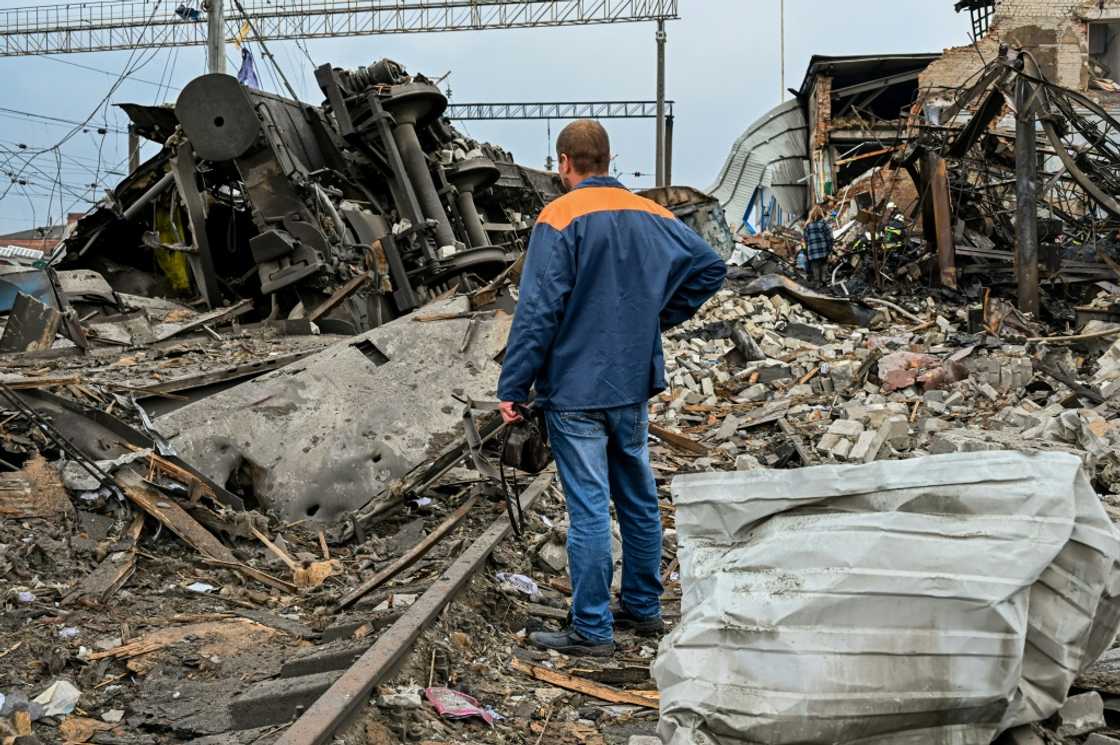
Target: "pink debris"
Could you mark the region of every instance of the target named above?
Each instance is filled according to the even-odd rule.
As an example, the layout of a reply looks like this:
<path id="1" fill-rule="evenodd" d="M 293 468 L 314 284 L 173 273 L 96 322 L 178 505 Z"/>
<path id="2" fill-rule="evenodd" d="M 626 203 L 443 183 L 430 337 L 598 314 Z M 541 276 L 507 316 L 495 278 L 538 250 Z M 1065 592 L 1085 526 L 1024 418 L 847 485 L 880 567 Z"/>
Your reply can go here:
<path id="1" fill-rule="evenodd" d="M 425 688 L 425 697 L 441 717 L 452 719 L 463 719 L 473 717 L 479 717 L 492 727 L 494 719 L 492 714 L 479 706 L 479 701 L 463 693 L 442 687 Z"/>

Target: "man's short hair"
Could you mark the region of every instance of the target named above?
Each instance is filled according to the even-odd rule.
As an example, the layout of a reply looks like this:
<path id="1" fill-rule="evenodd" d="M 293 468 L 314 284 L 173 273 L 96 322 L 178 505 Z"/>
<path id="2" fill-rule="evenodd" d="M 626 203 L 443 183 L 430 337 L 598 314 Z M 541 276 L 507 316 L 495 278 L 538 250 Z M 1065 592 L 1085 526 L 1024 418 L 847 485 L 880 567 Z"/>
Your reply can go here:
<path id="1" fill-rule="evenodd" d="M 604 127 L 597 121 L 588 119 L 574 121 L 565 127 L 558 137 L 556 146 L 558 155 L 568 155 L 577 174 L 600 174 L 608 172 L 610 161 L 610 144 L 608 135 Z"/>

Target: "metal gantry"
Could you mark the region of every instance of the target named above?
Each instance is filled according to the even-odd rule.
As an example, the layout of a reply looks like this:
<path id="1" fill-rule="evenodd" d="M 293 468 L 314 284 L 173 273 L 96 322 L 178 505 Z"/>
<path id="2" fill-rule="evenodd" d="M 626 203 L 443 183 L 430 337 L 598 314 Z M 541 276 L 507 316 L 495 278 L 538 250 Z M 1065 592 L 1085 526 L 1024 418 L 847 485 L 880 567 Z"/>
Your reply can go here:
<path id="1" fill-rule="evenodd" d="M 289 40 L 385 34 L 551 27 L 678 19 L 679 0 L 245 0 L 241 4 L 265 40 Z M 194 2 L 174 0 L 94 0 L 0 10 L 0 57 L 179 46 L 207 44 L 207 14 Z M 227 2 L 224 20 L 227 39 L 236 36 L 245 18 Z"/>
<path id="2" fill-rule="evenodd" d="M 600 101 L 596 102 L 543 102 L 521 103 L 450 103 L 444 115 L 453 120 L 558 120 L 590 118 L 595 119 L 657 118 L 657 101 Z M 667 101 L 668 115 L 672 116 L 673 101 Z"/>

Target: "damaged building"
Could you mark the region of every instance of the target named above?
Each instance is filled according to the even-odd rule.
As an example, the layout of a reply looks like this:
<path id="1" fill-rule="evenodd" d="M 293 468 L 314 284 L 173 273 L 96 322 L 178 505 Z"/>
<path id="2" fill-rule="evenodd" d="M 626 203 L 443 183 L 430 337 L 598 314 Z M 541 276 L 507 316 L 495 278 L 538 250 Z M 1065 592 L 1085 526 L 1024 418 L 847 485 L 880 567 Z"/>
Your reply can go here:
<path id="1" fill-rule="evenodd" d="M 666 634 L 659 639 L 619 628 L 613 658 L 576 658 L 531 648 L 526 635 L 566 624 L 572 603 L 566 501 L 537 430 L 503 425 L 493 400 L 519 291 L 521 263 L 537 213 L 562 191 L 557 175 L 522 166 L 499 146 L 472 140 L 442 116 L 448 101 L 432 81 L 386 59 L 356 70 L 318 66 L 319 104 L 254 90 L 223 74 L 193 79 L 173 106 L 123 105 L 137 132 L 160 149 L 42 251 L 0 243 L 0 576 L 0 742 L 122 745 L 504 744 L 509 745 L 1115 745 L 1120 733 L 1120 277 L 1117 157 L 1108 25 L 1112 3 L 966 2 L 978 43 L 939 54 L 814 56 L 795 95 L 743 133 L 709 193 L 678 185 L 643 192 L 701 234 L 730 264 L 726 285 L 692 318 L 662 335 L 668 388 L 649 401 L 649 449 L 664 533 L 659 567 Z M 799 263 L 806 213 L 821 203 L 836 240 L 825 282 L 812 281 Z M 1022 226 L 1036 224 L 1039 307 L 1023 307 Z M 620 584 L 622 529 L 611 520 L 615 589 Z M 1023 164 L 1035 166 L 1034 192 L 1019 190 Z"/>

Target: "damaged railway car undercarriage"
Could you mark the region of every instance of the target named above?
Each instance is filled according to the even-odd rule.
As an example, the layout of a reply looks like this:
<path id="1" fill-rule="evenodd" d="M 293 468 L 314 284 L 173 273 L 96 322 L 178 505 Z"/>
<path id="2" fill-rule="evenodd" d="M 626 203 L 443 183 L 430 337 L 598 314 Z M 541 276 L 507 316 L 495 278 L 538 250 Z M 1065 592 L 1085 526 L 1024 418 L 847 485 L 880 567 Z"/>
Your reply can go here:
<path id="1" fill-rule="evenodd" d="M 517 261 L 536 212 L 560 191 L 555 176 L 517 166 L 506 151 L 465 138 L 441 117 L 448 100 L 431 81 L 388 59 L 361 69 L 344 70 L 322 65 L 315 76 L 327 100 L 321 108 L 248 88 L 229 75 L 205 75 L 189 83 L 173 107 L 123 104 L 139 134 L 162 145 L 160 153 L 130 174 L 99 208 L 82 220 L 64 244 L 66 254 L 58 267 L 97 269 L 117 291 L 180 297 L 200 296 L 210 308 L 253 298 L 259 317 L 309 318 L 337 333 L 360 333 L 408 312 L 455 285 L 466 292 L 483 286 Z"/>

